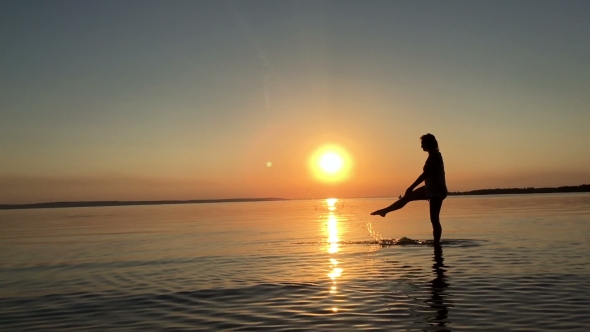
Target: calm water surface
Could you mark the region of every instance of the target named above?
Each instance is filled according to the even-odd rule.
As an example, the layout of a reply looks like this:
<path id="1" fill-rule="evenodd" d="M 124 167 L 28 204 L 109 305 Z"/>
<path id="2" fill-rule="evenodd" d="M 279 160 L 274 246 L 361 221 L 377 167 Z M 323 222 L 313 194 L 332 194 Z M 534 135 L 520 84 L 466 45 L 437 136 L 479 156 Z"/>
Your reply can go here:
<path id="1" fill-rule="evenodd" d="M 0 211 L 0 331 L 100 331 L 105 330 L 184 331 L 291 331 L 302 330 L 325 331 L 587 331 L 590 327 L 590 194 L 561 194 L 508 196 L 452 197 L 445 201 L 442 212 L 443 242 L 441 251 L 424 241 L 432 238 L 426 202 L 414 202 L 382 219 L 368 214 L 391 203 L 392 199 L 355 199 L 241 203 L 49 209 Z M 398 244 L 382 245 L 383 239 L 402 239 Z"/>

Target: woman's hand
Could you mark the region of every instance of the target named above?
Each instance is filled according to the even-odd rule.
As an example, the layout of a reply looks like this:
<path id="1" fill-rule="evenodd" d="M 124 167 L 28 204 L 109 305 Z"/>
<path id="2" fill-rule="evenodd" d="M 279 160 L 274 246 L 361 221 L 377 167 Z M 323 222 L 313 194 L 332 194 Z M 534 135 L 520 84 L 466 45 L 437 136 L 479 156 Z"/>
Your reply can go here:
<path id="1" fill-rule="evenodd" d="M 406 191 L 404 195 L 404 197 L 408 196 L 409 195 L 413 192 L 413 188 L 412 187 L 408 187 L 410 188 L 406 189 Z"/>

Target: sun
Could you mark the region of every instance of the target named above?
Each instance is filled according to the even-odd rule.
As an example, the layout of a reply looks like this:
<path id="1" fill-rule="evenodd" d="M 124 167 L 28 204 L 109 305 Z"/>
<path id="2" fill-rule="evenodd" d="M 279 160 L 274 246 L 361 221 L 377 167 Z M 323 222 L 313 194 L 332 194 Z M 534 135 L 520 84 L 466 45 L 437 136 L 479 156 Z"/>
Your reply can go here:
<path id="1" fill-rule="evenodd" d="M 337 154 L 333 152 L 327 152 L 321 156 L 319 163 L 320 163 L 320 167 L 326 172 L 330 173 L 334 173 L 341 169 L 343 165 L 343 161 L 341 157 Z"/>
<path id="2" fill-rule="evenodd" d="M 350 176 L 352 165 L 352 159 L 346 150 L 337 145 L 330 144 L 321 147 L 314 151 L 311 156 L 309 162 L 309 167 L 311 172 L 315 179 L 324 182 L 335 183 L 347 180 Z"/>

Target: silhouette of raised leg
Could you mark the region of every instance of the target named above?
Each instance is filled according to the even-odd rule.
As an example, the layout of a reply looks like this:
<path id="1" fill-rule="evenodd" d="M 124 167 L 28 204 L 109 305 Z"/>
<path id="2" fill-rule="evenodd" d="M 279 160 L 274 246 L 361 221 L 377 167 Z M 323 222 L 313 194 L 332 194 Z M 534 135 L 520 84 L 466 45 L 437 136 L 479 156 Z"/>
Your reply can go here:
<path id="1" fill-rule="evenodd" d="M 379 215 L 384 218 L 386 214 L 393 211 L 403 208 L 410 200 L 406 197 L 403 197 L 388 207 L 372 212 L 371 215 Z"/>

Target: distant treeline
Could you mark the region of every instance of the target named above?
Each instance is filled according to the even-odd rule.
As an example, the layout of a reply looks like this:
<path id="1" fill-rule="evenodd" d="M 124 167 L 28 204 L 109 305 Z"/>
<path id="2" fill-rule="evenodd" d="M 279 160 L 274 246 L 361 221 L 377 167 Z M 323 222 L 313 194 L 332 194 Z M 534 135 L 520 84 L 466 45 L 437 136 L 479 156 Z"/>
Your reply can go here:
<path id="1" fill-rule="evenodd" d="M 573 186 L 567 186 L 548 188 L 535 188 L 531 187 L 527 188 L 506 188 L 486 189 L 482 189 L 470 191 L 462 192 L 450 192 L 449 195 L 487 195 L 510 194 L 522 194 L 545 193 L 563 193 L 586 192 L 590 192 L 590 185 L 584 184 L 585 185 Z"/>
<path id="2" fill-rule="evenodd" d="M 282 198 L 234 198 L 232 199 L 217 199 L 195 200 L 173 200 L 151 201 L 89 201 L 67 202 L 52 202 L 44 203 L 22 204 L 0 204 L 0 210 L 18 209 L 58 208 L 85 207 L 96 207 L 119 206 L 148 205 L 188 204 L 203 203 L 217 203 L 240 202 L 274 201 L 286 200 Z"/>

